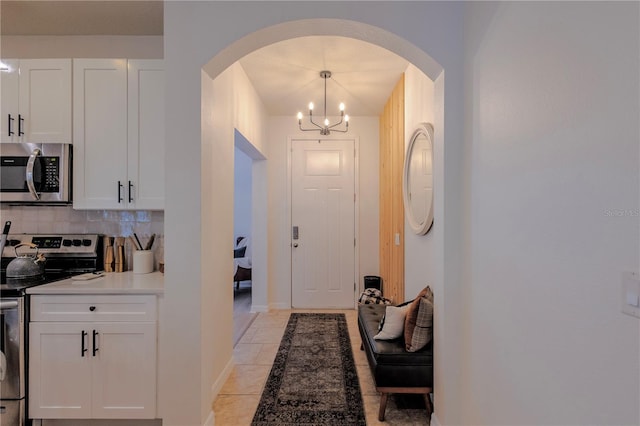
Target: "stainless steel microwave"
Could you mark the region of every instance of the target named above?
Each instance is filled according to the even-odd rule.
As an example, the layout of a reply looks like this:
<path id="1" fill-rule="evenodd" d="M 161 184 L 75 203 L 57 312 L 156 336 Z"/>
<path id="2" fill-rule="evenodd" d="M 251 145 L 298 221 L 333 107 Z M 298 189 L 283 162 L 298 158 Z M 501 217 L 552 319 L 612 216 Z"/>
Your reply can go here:
<path id="1" fill-rule="evenodd" d="M 71 177 L 72 145 L 67 144 L 1 143 L 0 148 L 0 202 L 15 204 L 35 204 L 44 203 L 51 204 L 70 203 L 72 199 Z"/>

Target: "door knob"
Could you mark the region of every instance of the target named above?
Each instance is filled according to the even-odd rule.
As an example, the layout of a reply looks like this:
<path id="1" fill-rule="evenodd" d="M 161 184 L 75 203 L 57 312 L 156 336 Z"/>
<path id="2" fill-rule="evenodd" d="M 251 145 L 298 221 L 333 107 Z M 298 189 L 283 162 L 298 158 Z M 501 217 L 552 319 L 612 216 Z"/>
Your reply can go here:
<path id="1" fill-rule="evenodd" d="M 298 247 L 298 243 L 293 243 L 293 247 L 295 248 Z"/>

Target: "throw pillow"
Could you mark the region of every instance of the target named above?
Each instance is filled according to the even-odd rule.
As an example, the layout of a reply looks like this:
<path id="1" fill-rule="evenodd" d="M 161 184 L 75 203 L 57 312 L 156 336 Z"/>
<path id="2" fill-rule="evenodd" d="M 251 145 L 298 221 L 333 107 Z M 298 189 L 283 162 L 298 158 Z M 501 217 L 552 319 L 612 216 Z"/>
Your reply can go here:
<path id="1" fill-rule="evenodd" d="M 423 296 L 420 300 L 415 326 L 408 341 L 405 334 L 405 344 L 407 352 L 416 352 L 423 348 L 432 340 L 433 318 L 433 303 Z"/>
<path id="2" fill-rule="evenodd" d="M 419 295 L 410 304 L 405 318 L 404 331 L 405 346 L 408 352 L 414 352 L 420 350 L 430 342 L 432 338 L 433 314 L 433 293 L 428 286 L 419 293 Z"/>
<path id="3" fill-rule="evenodd" d="M 358 301 L 361 304 L 381 304 L 390 305 L 392 301 L 383 297 L 381 292 L 379 289 L 371 288 L 366 288 L 361 294 Z"/>
<path id="4" fill-rule="evenodd" d="M 433 305 L 434 301 L 434 296 L 432 291 L 428 285 L 423 291 L 425 292 L 425 296 Z"/>
<path id="5" fill-rule="evenodd" d="M 383 320 L 382 329 L 374 337 L 375 340 L 392 340 L 402 336 L 404 328 L 406 313 L 408 309 L 408 305 L 402 307 L 390 306 L 386 306 L 384 319 Z"/>
<path id="6" fill-rule="evenodd" d="M 245 245 L 245 247 L 234 249 L 234 258 L 243 258 L 245 255 L 247 247 Z"/>

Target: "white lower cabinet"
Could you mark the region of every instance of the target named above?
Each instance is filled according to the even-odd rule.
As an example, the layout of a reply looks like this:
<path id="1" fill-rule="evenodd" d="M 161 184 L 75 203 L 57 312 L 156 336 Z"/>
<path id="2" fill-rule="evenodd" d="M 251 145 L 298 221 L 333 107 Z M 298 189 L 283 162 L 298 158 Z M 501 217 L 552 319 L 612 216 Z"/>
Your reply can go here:
<path id="1" fill-rule="evenodd" d="M 157 325 L 156 321 L 131 321 L 132 306 L 138 306 L 142 309 L 155 308 L 155 296 L 57 296 L 33 296 L 31 305 L 33 313 L 38 319 L 38 312 L 43 306 L 65 318 L 77 317 L 79 321 L 31 321 L 29 327 L 29 418 L 40 419 L 151 419 L 156 417 Z M 128 297 L 137 298 L 147 298 L 146 303 L 133 304 L 125 302 Z M 118 312 L 124 312 L 123 321 L 118 321 Z M 148 318 L 149 312 L 142 312 L 141 318 Z M 99 321 L 106 316 L 113 321 Z M 90 321 L 91 315 L 95 315 L 96 321 Z M 48 318 L 46 313 L 39 318 Z"/>

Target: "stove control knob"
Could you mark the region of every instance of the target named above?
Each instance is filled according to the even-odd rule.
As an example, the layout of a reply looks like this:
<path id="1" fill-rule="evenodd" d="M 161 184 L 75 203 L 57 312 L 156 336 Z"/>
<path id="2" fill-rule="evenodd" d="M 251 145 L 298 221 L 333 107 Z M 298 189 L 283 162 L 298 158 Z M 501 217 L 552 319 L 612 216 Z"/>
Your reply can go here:
<path id="1" fill-rule="evenodd" d="M 80 239 L 74 239 L 73 242 L 73 246 L 81 246 L 82 242 Z"/>
<path id="2" fill-rule="evenodd" d="M 90 239 L 83 239 L 82 242 L 82 246 L 90 246 L 92 242 Z"/>
<path id="3" fill-rule="evenodd" d="M 68 239 L 64 239 L 62 243 L 64 247 L 70 247 L 72 245 L 72 241 Z"/>

